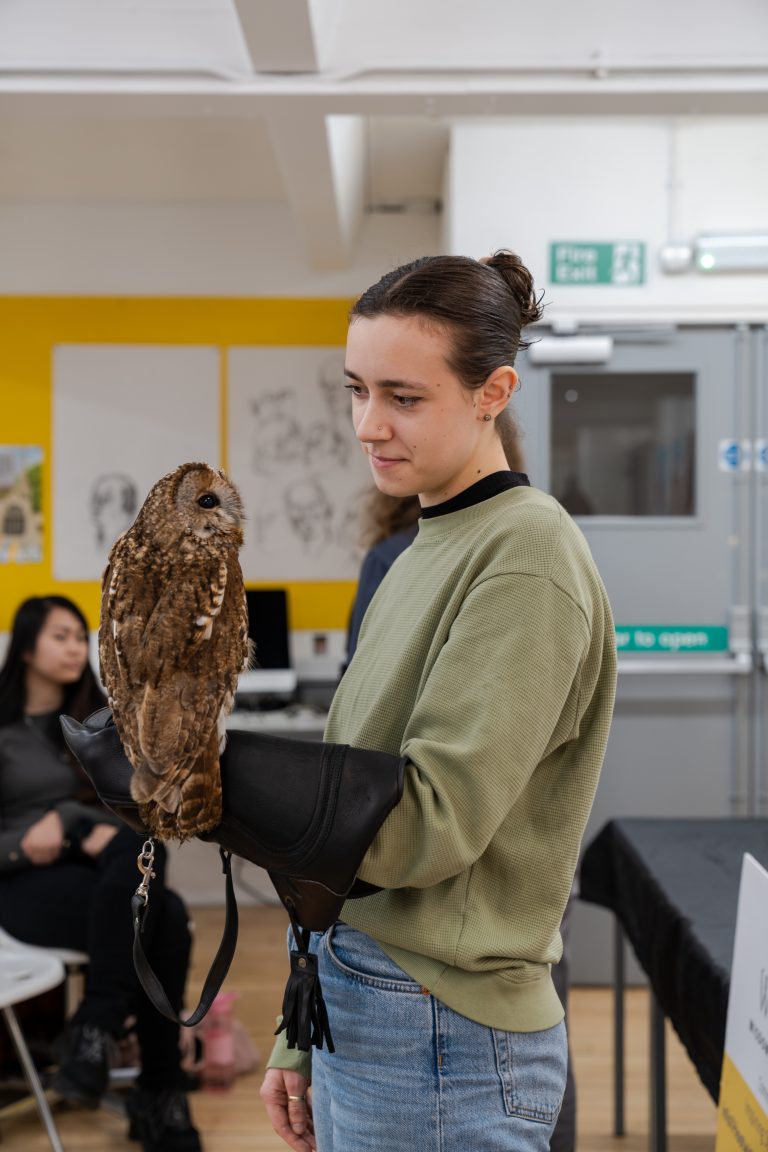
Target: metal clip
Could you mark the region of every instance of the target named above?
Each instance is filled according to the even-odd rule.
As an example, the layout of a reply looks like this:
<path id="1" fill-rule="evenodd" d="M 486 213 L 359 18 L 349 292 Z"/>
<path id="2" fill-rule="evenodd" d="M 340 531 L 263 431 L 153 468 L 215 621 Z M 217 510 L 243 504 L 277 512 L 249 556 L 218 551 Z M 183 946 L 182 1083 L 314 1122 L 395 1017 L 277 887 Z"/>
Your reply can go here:
<path id="1" fill-rule="evenodd" d="M 153 869 L 155 854 L 155 847 L 154 840 L 150 838 L 144 842 L 141 853 L 137 856 L 137 868 L 142 875 L 142 879 L 135 893 L 143 902 L 146 907 L 149 897 L 149 884 L 156 874 Z"/>

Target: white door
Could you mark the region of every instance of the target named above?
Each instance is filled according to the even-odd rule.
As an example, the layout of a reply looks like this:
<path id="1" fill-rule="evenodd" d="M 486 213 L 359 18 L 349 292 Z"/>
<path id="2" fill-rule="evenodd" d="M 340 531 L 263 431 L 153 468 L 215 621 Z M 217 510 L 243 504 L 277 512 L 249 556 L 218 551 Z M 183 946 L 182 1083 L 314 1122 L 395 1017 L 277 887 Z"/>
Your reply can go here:
<path id="1" fill-rule="evenodd" d="M 755 501 L 749 449 L 753 433 L 755 334 L 744 329 L 673 328 L 607 331 L 569 338 L 547 334 L 518 360 L 521 388 L 514 399 L 532 484 L 552 492 L 569 509 L 586 535 L 607 588 L 616 620 L 620 670 L 616 709 L 603 772 L 586 838 L 615 816 L 745 816 L 755 811 L 755 752 L 754 543 Z M 580 904 L 574 918 L 573 976 L 577 980 L 609 979 L 609 918 L 597 909 Z"/>

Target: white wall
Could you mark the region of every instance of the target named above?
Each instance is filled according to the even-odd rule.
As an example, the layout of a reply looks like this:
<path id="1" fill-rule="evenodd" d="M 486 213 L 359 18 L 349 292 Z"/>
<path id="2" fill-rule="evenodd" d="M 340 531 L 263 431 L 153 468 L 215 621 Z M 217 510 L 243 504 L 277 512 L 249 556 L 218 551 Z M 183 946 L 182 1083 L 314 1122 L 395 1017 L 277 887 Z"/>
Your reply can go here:
<path id="1" fill-rule="evenodd" d="M 658 262 L 660 247 L 672 241 L 692 241 L 698 233 L 709 231 L 768 233 L 768 117 L 705 119 L 524 120 L 515 123 L 457 124 L 452 130 L 448 185 L 451 208 L 448 223 L 448 250 L 478 257 L 500 246 L 517 250 L 533 272 L 538 286 L 546 289 L 547 320 L 570 313 L 589 319 L 768 320 L 768 274 L 705 275 L 694 271 L 675 276 L 663 273 Z M 640 287 L 548 285 L 549 243 L 556 241 L 640 240 L 646 242 L 646 284 Z"/>
<path id="2" fill-rule="evenodd" d="M 168 853 L 168 884 L 181 894 L 189 908 L 225 905 L 225 880 L 222 870 L 220 854 L 217 845 L 194 839 L 181 845 L 171 842 L 166 845 Z M 280 904 L 279 899 L 265 870 L 238 858 L 233 858 L 233 876 L 238 904 Z M 213 951 L 205 963 L 210 964 L 213 958 Z M 222 932 L 224 922 L 222 909 Z"/>
<path id="3" fill-rule="evenodd" d="M 148 295 L 353 297 L 398 263 L 440 249 L 439 218 L 425 215 L 367 216 L 363 222 L 352 265 L 343 271 L 319 273 L 308 268 L 287 206 L 269 203 L 104 202 L 0 203 L 0 294 L 39 295 Z"/>

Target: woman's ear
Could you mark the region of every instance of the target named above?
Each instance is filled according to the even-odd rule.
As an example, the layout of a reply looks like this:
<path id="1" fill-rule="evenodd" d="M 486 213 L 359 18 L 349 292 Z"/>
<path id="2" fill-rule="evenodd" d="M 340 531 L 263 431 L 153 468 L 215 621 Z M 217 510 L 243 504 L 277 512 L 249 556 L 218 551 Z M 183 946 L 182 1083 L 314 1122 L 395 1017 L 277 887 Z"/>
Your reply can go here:
<path id="1" fill-rule="evenodd" d="M 477 407 L 480 419 L 488 415 L 494 419 L 502 412 L 516 388 L 518 379 L 515 369 L 507 365 L 498 368 L 491 374 L 477 394 Z"/>

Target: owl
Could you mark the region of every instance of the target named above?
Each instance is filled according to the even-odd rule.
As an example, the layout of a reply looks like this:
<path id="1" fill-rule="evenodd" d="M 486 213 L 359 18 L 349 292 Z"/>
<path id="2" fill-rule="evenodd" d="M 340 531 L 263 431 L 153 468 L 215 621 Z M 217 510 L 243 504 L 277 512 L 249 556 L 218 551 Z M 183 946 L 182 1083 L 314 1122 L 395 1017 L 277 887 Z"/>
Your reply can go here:
<path id="1" fill-rule="evenodd" d="M 131 792 L 146 826 L 158 837 L 182 840 L 215 827 L 221 819 L 221 785 L 219 757 L 224 745 L 226 718 L 232 708 L 239 673 L 251 664 L 246 600 L 238 553 L 243 541 L 241 496 L 225 474 L 202 463 L 185 463 L 158 481 L 151 489 L 132 526 L 119 537 L 111 549 L 103 577 L 99 637 L 100 671 L 120 738 L 133 769 Z"/>

